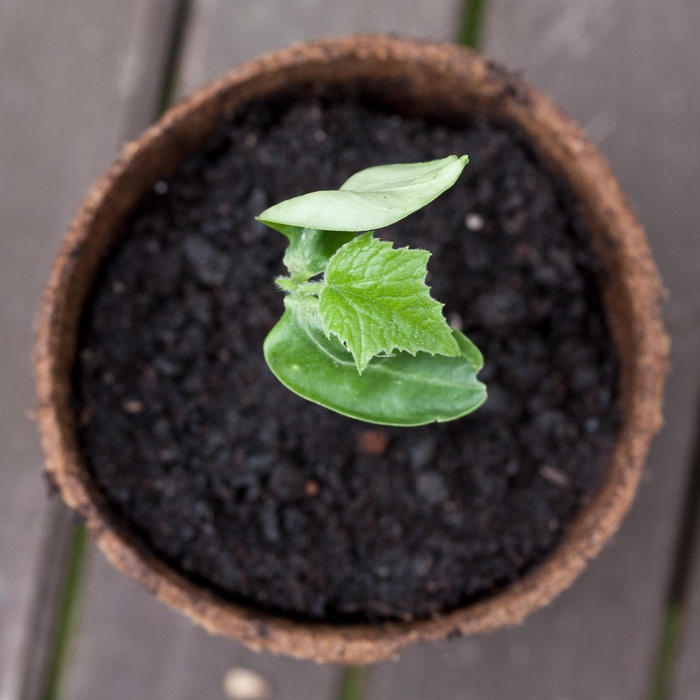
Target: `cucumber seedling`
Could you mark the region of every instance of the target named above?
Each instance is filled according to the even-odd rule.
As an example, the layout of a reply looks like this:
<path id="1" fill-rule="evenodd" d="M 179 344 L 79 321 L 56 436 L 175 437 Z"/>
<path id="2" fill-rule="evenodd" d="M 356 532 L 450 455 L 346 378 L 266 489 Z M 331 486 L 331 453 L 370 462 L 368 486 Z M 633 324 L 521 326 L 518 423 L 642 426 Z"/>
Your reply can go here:
<path id="1" fill-rule="evenodd" d="M 285 295 L 285 312 L 264 342 L 264 355 L 271 370 L 283 384 L 301 396 L 346 416 L 383 425 L 410 426 L 456 419 L 477 409 L 486 399 L 486 388 L 476 377 L 484 362 L 479 349 L 461 333 L 448 325 L 439 302 L 432 298 L 426 280 L 429 251 L 397 247 L 374 236 L 375 231 L 401 220 L 431 202 L 455 183 L 468 161 L 467 156 L 452 156 L 424 163 L 384 165 L 365 169 L 350 177 L 338 190 L 313 192 L 281 202 L 266 210 L 256 219 L 285 235 L 290 241 L 283 260 L 289 274 L 275 280 Z"/>

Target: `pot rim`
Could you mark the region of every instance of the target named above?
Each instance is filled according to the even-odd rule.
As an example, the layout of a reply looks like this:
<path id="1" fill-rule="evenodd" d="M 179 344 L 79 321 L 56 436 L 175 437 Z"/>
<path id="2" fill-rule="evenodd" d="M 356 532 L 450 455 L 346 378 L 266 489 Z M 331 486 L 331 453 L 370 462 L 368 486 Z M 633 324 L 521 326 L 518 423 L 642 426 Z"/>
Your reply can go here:
<path id="1" fill-rule="evenodd" d="M 391 657 L 410 642 L 469 634 L 519 623 L 529 613 L 547 604 L 572 582 L 618 527 L 633 498 L 652 436 L 660 426 L 663 381 L 668 358 L 668 340 L 662 325 L 659 304 L 661 286 L 645 237 L 604 157 L 587 139 L 579 126 L 555 107 L 550 100 L 519 77 L 462 47 L 380 35 L 358 35 L 294 45 L 244 64 L 176 105 L 138 139 L 126 146 L 109 170 L 92 186 L 74 220 L 55 263 L 43 299 L 37 331 L 35 358 L 39 425 L 47 472 L 68 505 L 84 516 L 91 534 L 112 564 L 159 597 L 212 632 L 236 638 L 248 646 L 322 662 L 367 663 Z M 163 144 L 180 153 L 192 152 L 201 141 L 214 110 L 223 110 L 282 88 L 285 80 L 308 82 L 310 76 L 339 83 L 368 75 L 372 65 L 380 77 L 404 79 L 410 94 L 433 94 L 440 80 L 449 85 L 440 93 L 454 95 L 448 107 L 460 111 L 476 104 L 522 129 L 534 143 L 536 150 L 562 173 L 581 202 L 583 212 L 594 235 L 594 246 L 607 271 L 603 295 L 621 366 L 620 393 L 623 420 L 603 483 L 577 516 L 552 556 L 515 583 L 473 604 L 433 618 L 405 622 L 347 625 L 299 622 L 233 603 L 175 572 L 116 522 L 83 462 L 75 433 L 75 419 L 71 407 L 71 376 L 80 311 L 102 253 L 110 239 L 110 223 L 123 218 L 154 178 L 142 174 L 147 159 L 156 164 L 151 168 L 167 175 L 181 158 L 161 155 Z M 126 181 L 136 182 L 128 195 Z"/>

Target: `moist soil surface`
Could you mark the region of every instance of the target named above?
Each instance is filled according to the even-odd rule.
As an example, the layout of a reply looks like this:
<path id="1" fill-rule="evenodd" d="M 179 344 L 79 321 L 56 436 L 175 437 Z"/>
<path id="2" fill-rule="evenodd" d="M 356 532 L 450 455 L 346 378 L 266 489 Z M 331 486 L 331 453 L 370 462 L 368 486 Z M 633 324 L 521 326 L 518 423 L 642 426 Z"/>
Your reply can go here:
<path id="1" fill-rule="evenodd" d="M 75 378 L 80 435 L 87 461 L 117 519 L 180 572 L 230 599 L 296 618 L 344 622 L 424 617 L 455 608 L 497 590 L 538 564 L 558 543 L 570 522 L 600 481 L 617 428 L 617 363 L 598 294 L 600 276 L 574 199 L 514 132 L 475 116 L 470 126 L 458 128 L 397 116 L 362 98 L 303 94 L 251 105 L 226 122 L 199 155 L 186 161 L 171 180 L 157 182 L 130 223 L 123 240 L 104 265 L 85 314 Z M 271 282 L 282 270 L 285 237 L 253 221 L 270 204 L 308 191 L 337 187 L 355 171 L 374 164 L 428 160 L 452 154 L 468 153 L 470 162 L 455 188 L 387 233 L 397 243 L 431 250 L 429 282 L 450 323 L 462 329 L 482 350 L 486 363 L 480 377 L 489 387 L 489 400 L 475 414 L 454 422 L 410 429 L 372 426 L 337 415 L 291 394 L 269 373 L 262 355 L 263 340 L 283 311 L 282 296 Z"/>

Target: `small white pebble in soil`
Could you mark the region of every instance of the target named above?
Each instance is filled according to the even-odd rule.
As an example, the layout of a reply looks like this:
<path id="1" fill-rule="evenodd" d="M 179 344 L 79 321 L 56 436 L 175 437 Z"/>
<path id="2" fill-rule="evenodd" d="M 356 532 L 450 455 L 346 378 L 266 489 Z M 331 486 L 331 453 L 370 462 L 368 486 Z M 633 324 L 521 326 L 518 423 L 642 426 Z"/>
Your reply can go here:
<path id="1" fill-rule="evenodd" d="M 325 141 L 327 137 L 327 133 L 322 130 L 317 130 L 314 134 L 314 139 L 317 143 L 321 143 Z"/>
<path id="2" fill-rule="evenodd" d="M 125 284 L 121 281 L 118 280 L 114 282 L 112 286 L 112 290 L 114 294 L 119 295 L 123 294 L 126 288 Z"/>
<path id="3" fill-rule="evenodd" d="M 244 144 L 249 147 L 254 147 L 257 143 L 258 139 L 256 133 L 248 132 L 244 138 Z"/>
<path id="4" fill-rule="evenodd" d="M 153 191 L 158 195 L 162 195 L 166 194 L 169 190 L 169 186 L 167 182 L 163 180 L 158 180 L 153 187 Z"/>
<path id="5" fill-rule="evenodd" d="M 561 471 L 549 465 L 542 465 L 539 470 L 539 475 L 546 480 L 555 485 L 562 488 L 566 488 L 570 486 L 570 481 L 567 475 Z"/>
<path id="6" fill-rule="evenodd" d="M 223 684 L 224 693 L 229 700 L 271 700 L 273 696 L 271 684 L 260 674 L 252 670 L 241 667 L 236 667 L 231 669 L 225 674 Z"/>
<path id="7" fill-rule="evenodd" d="M 484 225 L 484 218 L 480 215 L 476 213 L 469 213 L 465 218 L 464 222 L 467 229 L 471 231 L 478 231 L 482 229 Z"/>
<path id="8" fill-rule="evenodd" d="M 140 413 L 144 410 L 144 406 L 142 402 L 137 400 L 127 400 L 122 403 L 122 409 L 128 414 L 136 414 Z"/>

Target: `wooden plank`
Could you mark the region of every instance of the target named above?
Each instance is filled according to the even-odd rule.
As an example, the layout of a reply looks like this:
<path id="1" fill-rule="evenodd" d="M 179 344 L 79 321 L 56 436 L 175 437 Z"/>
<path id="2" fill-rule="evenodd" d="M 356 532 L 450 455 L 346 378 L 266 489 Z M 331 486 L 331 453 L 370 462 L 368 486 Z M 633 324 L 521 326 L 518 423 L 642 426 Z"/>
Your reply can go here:
<path id="1" fill-rule="evenodd" d="M 58 668 L 56 650 L 57 631 L 62 623 L 65 584 L 75 530 L 74 520 L 69 510 L 57 496 L 50 499 L 42 518 L 42 541 L 38 551 L 38 561 L 34 569 L 36 576 L 32 591 L 32 604 L 23 630 L 25 643 L 16 670 L 15 692 L 8 696 L 22 700 L 36 700 L 44 698 L 46 689 L 52 682 L 53 671 Z"/>
<path id="2" fill-rule="evenodd" d="M 22 678 L 38 670 L 26 667 L 24 650 L 33 649 L 32 664 L 42 656 L 36 645 L 50 636 L 50 611 L 33 610 L 34 604 L 50 606 L 52 599 L 38 559 L 42 548 L 53 553 L 59 571 L 61 545 L 67 522 L 65 512 L 46 505 L 46 486 L 41 475 L 41 456 L 30 414 L 35 401 L 31 370 L 32 323 L 52 258 L 82 194 L 89 182 L 107 165 L 123 136 L 122 124 L 131 104 L 138 101 L 142 83 L 133 79 L 127 60 L 144 0 L 125 0 L 119 3 L 96 3 L 89 0 L 56 0 L 48 4 L 40 0 L 6 0 L 0 3 L 0 120 L 3 137 L 0 141 L 0 298 L 0 334 L 4 356 L 0 368 L 0 433 L 4 437 L 0 456 L 0 689 L 1 700 L 13 700 L 21 695 Z M 61 576 L 55 576 L 52 592 L 59 586 Z"/>
<path id="3" fill-rule="evenodd" d="M 340 0 L 232 0 L 195 0 L 191 26 L 180 85 L 181 91 L 188 91 L 207 82 L 237 65 L 261 54 L 302 40 L 364 32 L 388 32 L 411 35 L 437 40 L 449 40 L 456 34 L 460 15 L 461 0 L 402 0 L 400 6 L 386 0 L 355 0 L 351 2 Z"/>
<path id="4" fill-rule="evenodd" d="M 139 698 L 176 700 L 188 698 L 223 698 L 223 677 L 232 667 L 241 666 L 260 672 L 273 688 L 275 700 L 311 697 L 320 700 L 335 696 L 339 681 L 339 669 L 249 652 L 236 643 L 208 635 L 154 601 L 146 593 L 105 565 L 100 556 L 94 558 L 86 592 L 86 601 L 75 646 L 75 652 L 66 688 L 66 697 L 76 700 Z M 180 92 L 191 89 L 244 60 L 290 42 L 341 31 L 390 29 L 391 14 L 384 3 L 377 8 L 372 0 L 335 4 L 333 13 L 320 1 L 247 0 L 238 2 L 205 0 L 194 3 L 186 33 L 188 43 L 181 61 Z M 456 1 L 441 0 L 428 7 L 417 0 L 411 0 L 402 6 L 400 30 L 425 35 L 449 36 Z"/>
<path id="5" fill-rule="evenodd" d="M 245 668 L 260 674 L 273 691 L 275 700 L 297 700 L 301 698 L 332 698 L 338 682 L 335 669 L 252 652 L 232 641 L 212 636 L 162 605 L 134 583 L 117 573 L 98 555 L 91 560 L 91 575 L 83 615 L 83 620 L 65 696 L 73 700 L 122 700 L 126 698 L 185 700 L 192 698 L 225 699 L 224 682 L 227 673 L 236 668 Z"/>
<path id="6" fill-rule="evenodd" d="M 666 426 L 656 440 L 636 503 L 616 539 L 571 589 L 520 628 L 457 643 L 407 652 L 399 664 L 376 667 L 370 678 L 369 700 L 434 698 L 500 700 L 527 698 L 594 698 L 598 700 L 639 700 L 648 694 L 663 617 L 696 425 L 697 399 L 700 388 L 700 287 L 696 268 L 700 253 L 700 240 L 696 234 L 700 203 L 694 191 L 700 178 L 698 95 L 692 92 L 700 62 L 700 50 L 693 38 L 700 29 L 700 5 L 674 0 L 660 6 L 648 0 L 598 0 L 586 4 L 570 0 L 532 0 L 526 4 L 508 0 L 490 0 L 486 22 L 485 53 L 522 72 L 583 123 L 608 157 L 644 222 L 670 296 L 666 311 L 674 341 L 673 366 L 666 397 Z"/>
<path id="7" fill-rule="evenodd" d="M 696 528 L 694 547 L 687 553 L 690 557 L 689 561 L 683 562 L 688 568 L 688 577 L 686 593 L 687 597 L 679 611 L 680 615 L 680 643 L 676 651 L 675 666 L 670 670 L 671 680 L 671 688 L 668 700 L 696 700 L 700 692 L 700 532 Z M 695 469 L 699 468 L 696 462 Z M 698 446 L 696 441 L 696 451 Z"/>

